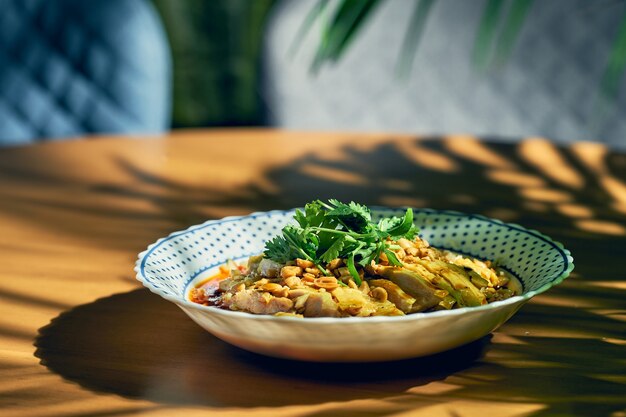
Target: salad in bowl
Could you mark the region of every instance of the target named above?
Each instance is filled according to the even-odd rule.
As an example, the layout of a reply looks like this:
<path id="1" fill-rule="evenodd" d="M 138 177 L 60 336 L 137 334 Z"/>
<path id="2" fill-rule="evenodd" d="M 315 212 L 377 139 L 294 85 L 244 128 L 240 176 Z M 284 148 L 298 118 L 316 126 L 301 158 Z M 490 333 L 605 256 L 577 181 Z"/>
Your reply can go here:
<path id="1" fill-rule="evenodd" d="M 151 291 L 176 304 L 201 326 L 219 338 L 242 348 L 271 356 L 317 361 L 374 361 L 400 359 L 437 353 L 478 339 L 500 326 L 531 298 L 564 280 L 573 268 L 572 256 L 562 245 L 535 231 L 481 216 L 433 209 L 368 207 L 360 204 L 316 200 L 301 209 L 253 213 L 249 215 L 209 221 L 161 239 L 140 254 L 136 266 L 137 278 Z"/>

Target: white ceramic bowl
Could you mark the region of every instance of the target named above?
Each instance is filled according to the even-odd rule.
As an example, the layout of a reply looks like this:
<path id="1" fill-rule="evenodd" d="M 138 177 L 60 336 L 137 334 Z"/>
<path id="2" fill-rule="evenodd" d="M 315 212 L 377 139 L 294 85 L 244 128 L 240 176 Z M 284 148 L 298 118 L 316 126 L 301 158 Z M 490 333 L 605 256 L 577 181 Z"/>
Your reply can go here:
<path id="1" fill-rule="evenodd" d="M 420 229 L 420 234 L 434 246 L 484 259 L 494 260 L 518 277 L 523 287 L 522 295 L 484 306 L 395 317 L 342 318 L 302 318 L 255 315 L 199 305 L 188 300 L 188 294 L 195 284 L 212 275 L 217 267 L 230 259 L 243 259 L 263 251 L 265 241 L 279 233 L 284 225 L 292 222 L 293 210 L 260 212 L 245 216 L 212 220 L 160 239 L 139 255 L 135 270 L 139 281 L 151 291 L 176 304 L 199 325 L 221 339 L 244 349 L 271 356 L 316 361 L 383 361 L 429 355 L 453 348 L 478 339 L 496 329 L 512 316 L 524 303 L 565 279 L 574 267 L 569 251 L 541 233 L 481 216 L 428 209 L 414 209 L 415 223 Z M 404 208 L 372 208 L 373 217 L 404 214 Z"/>

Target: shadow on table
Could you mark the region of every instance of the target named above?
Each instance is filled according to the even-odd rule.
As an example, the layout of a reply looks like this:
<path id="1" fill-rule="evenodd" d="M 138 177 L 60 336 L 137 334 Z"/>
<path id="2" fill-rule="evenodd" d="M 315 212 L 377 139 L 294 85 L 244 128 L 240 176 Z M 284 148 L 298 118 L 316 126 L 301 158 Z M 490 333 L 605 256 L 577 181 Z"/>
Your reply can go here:
<path id="1" fill-rule="evenodd" d="M 596 333 L 605 335 L 607 339 L 624 338 L 618 320 L 596 315 L 575 306 L 566 307 L 533 302 L 527 305 L 497 334 L 495 343 L 488 337 L 454 350 L 425 358 L 384 363 L 356 364 L 320 364 L 268 358 L 231 347 L 202 330 L 174 306 L 143 289 L 115 295 L 69 310 L 41 329 L 35 343 L 37 358 L 52 371 L 91 390 L 150 400 L 165 405 L 196 405 L 214 407 L 274 407 L 340 402 L 310 416 L 350 415 L 358 411 L 350 401 L 367 398 L 384 399 L 368 410 L 368 415 L 379 416 L 455 401 L 486 401 L 496 404 L 535 407 L 534 416 L 568 415 L 573 416 L 611 416 L 625 408 L 623 376 L 626 372 L 623 356 L 624 346 L 592 337 Z M 551 329 L 575 328 L 583 336 L 550 334 Z M 618 300 L 608 300 L 607 307 L 618 305 Z"/>
<path id="2" fill-rule="evenodd" d="M 36 225 L 83 237 L 92 245 L 113 245 L 134 250 L 164 233 L 159 227 L 181 228 L 204 220 L 220 210 L 228 213 L 294 207 L 316 198 L 337 197 L 369 204 L 429 206 L 483 214 L 538 229 L 563 243 L 572 252 L 577 266 L 572 278 L 529 303 L 489 341 L 485 339 L 450 352 L 424 359 L 372 365 L 322 365 L 270 359 L 232 348 L 198 328 L 175 307 L 144 290 L 118 294 L 68 311 L 41 330 L 36 342 L 38 358 L 51 370 L 90 389 L 168 404 L 186 404 L 225 407 L 279 406 L 344 402 L 344 411 L 332 406 L 315 416 L 355 414 L 351 400 L 379 397 L 380 408 L 367 408 L 368 415 L 377 416 L 462 400 L 535 407 L 528 413 L 537 416 L 622 416 L 626 407 L 626 366 L 624 362 L 626 293 L 621 259 L 626 251 L 626 154 L 606 154 L 591 144 L 562 149 L 540 139 L 512 145 L 450 138 L 432 140 L 389 141 L 371 146 L 341 146 L 339 159 L 319 152 L 305 155 L 285 165 L 270 167 L 254 181 L 232 190 L 224 190 L 211 182 L 192 185 L 160 176 L 124 159 L 115 160 L 117 168 L 134 180 L 128 184 L 70 182 L 45 175 L 23 178 L 24 162 L 16 158 L 14 170 L 1 170 L 0 174 L 73 191 L 81 197 L 62 200 L 49 194 L 1 195 L 3 214 L 21 217 Z M 117 229 L 107 226 L 94 238 L 92 217 L 121 220 Z M 149 201 L 155 211 L 128 210 Z M 102 199 L 124 202 L 114 206 L 101 204 Z"/>
<path id="3" fill-rule="evenodd" d="M 37 356 L 46 367 L 64 377 L 90 389 L 169 404 L 189 404 L 225 407 L 280 406 L 295 404 L 317 404 L 328 401 L 346 401 L 364 397 L 381 397 L 401 394 L 410 387 L 422 386 L 473 366 L 482 355 L 490 336 L 452 351 L 424 358 L 381 363 L 338 364 L 313 363 L 271 358 L 248 352 L 226 344 L 198 327 L 183 312 L 143 288 L 98 300 L 63 313 L 40 331 L 35 343 Z"/>
<path id="4" fill-rule="evenodd" d="M 326 199 L 330 197 L 379 205 L 404 205 L 454 210 L 485 215 L 535 228 L 558 239 L 626 240 L 626 154 L 609 152 L 597 144 L 581 143 L 565 148 L 537 139 L 508 144 L 495 140 L 466 137 L 411 138 L 372 143 L 365 141 L 308 151 L 288 162 L 268 166 L 238 186 L 227 189 L 219 182 L 220 174 L 208 166 L 200 181 L 190 182 L 163 169 L 147 168 L 140 158 L 113 152 L 97 159 L 112 171 L 106 176 L 87 179 L 72 174 L 67 165 L 76 170 L 89 169 L 89 161 L 64 160 L 59 154 L 45 152 L 49 148 L 14 149 L 0 157 L 0 176 L 12 180 L 13 187 L 0 190 L 0 213 L 46 229 L 81 238 L 91 245 L 121 247 L 135 250 L 162 235 L 212 218 L 261 210 L 293 208 L 316 198 Z M 182 164 L 212 150 L 213 141 L 194 143 L 194 150 L 181 153 L 177 162 Z M 264 151 L 277 154 L 285 144 L 278 142 Z M 94 218 L 105 219 L 107 227 L 94 227 Z M 159 158 L 153 155 L 148 160 L 153 162 Z"/>

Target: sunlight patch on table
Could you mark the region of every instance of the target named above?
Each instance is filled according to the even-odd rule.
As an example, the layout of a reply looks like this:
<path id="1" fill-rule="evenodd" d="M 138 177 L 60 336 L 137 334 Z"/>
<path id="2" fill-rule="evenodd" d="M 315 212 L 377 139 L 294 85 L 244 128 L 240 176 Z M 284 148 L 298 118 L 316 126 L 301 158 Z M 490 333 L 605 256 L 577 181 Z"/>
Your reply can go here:
<path id="1" fill-rule="evenodd" d="M 593 211 L 589 208 L 579 204 L 569 203 L 561 204 L 556 205 L 556 210 L 561 214 L 568 217 L 575 218 L 586 218 L 593 217 Z"/>
<path id="2" fill-rule="evenodd" d="M 536 201 L 550 203 L 563 203 L 568 202 L 572 200 L 572 196 L 568 193 L 563 191 L 555 190 L 544 188 L 525 188 L 520 190 L 520 194 L 525 198 Z"/>
<path id="3" fill-rule="evenodd" d="M 385 206 L 396 207 L 424 207 L 428 206 L 427 200 L 419 198 L 403 196 L 392 196 L 381 196 L 380 198 L 381 204 Z"/>
<path id="4" fill-rule="evenodd" d="M 613 320 L 619 321 L 626 322 L 626 310 L 622 309 L 604 309 L 600 308 L 602 309 L 595 309 L 592 311 L 596 314 L 604 316 Z"/>
<path id="5" fill-rule="evenodd" d="M 606 192 L 617 202 L 622 204 L 626 204 L 626 186 L 623 182 L 616 178 L 608 175 L 604 175 L 599 178 L 600 183 Z"/>
<path id="6" fill-rule="evenodd" d="M 545 187 L 546 183 L 542 178 L 536 175 L 516 171 L 504 170 L 491 170 L 486 173 L 487 178 L 498 183 L 512 186 L 525 187 Z"/>
<path id="7" fill-rule="evenodd" d="M 521 157 L 528 163 L 532 165 L 540 171 L 547 177 L 563 185 L 576 189 L 582 188 L 585 184 L 584 178 L 568 163 L 555 145 L 546 139 L 540 138 L 529 138 L 519 143 L 519 152 Z"/>
<path id="8" fill-rule="evenodd" d="M 364 177 L 349 171 L 340 169 L 311 164 L 305 164 L 300 167 L 300 171 L 318 179 L 326 180 L 338 183 L 350 185 L 366 185 L 369 181 Z"/>
<path id="9" fill-rule="evenodd" d="M 411 191 L 415 185 L 413 183 L 407 180 L 395 179 L 387 179 L 382 182 L 381 186 L 392 191 Z"/>
<path id="10" fill-rule="evenodd" d="M 456 155 L 472 161 L 484 166 L 503 169 L 515 169 L 515 164 L 504 158 L 484 143 L 472 136 L 459 135 L 446 136 L 443 142 L 447 149 Z"/>
<path id="11" fill-rule="evenodd" d="M 459 171 L 460 169 L 457 163 L 451 158 L 441 153 L 425 147 L 415 142 L 396 142 L 396 147 L 401 154 L 414 163 L 428 169 L 444 173 L 454 173 Z"/>
<path id="12" fill-rule="evenodd" d="M 597 173 L 602 173 L 606 171 L 605 159 L 608 151 L 606 147 L 600 143 L 584 142 L 576 142 L 571 144 L 570 148 L 573 154 L 577 157 L 579 161 L 589 169 Z"/>
<path id="13" fill-rule="evenodd" d="M 626 235 L 626 227 L 620 223 L 602 220 L 593 220 L 590 219 L 586 220 L 580 220 L 575 222 L 576 227 L 584 231 L 602 234 L 617 236 Z"/>
<path id="14" fill-rule="evenodd" d="M 2 417 L 44 417 L 69 416 L 108 415 L 112 416 L 119 415 L 128 415 L 142 412 L 148 412 L 155 409 L 164 407 L 144 401 L 136 401 L 131 402 L 127 400 L 110 396 L 105 396 L 101 397 L 92 397 L 70 401 L 64 401 L 54 404 L 40 404 L 32 403 L 26 408 L 4 409 Z"/>
<path id="15" fill-rule="evenodd" d="M 521 338 L 513 335 L 501 332 L 494 333 L 493 343 L 496 344 L 503 343 L 501 344 L 506 344 L 525 345 L 529 343 Z"/>
<path id="16" fill-rule="evenodd" d="M 509 401 L 500 403 L 492 401 L 449 400 L 443 403 L 425 407 L 417 410 L 410 410 L 391 414 L 388 416 L 399 417 L 411 417 L 420 416 L 437 417 L 441 416 L 452 417 L 485 417 L 486 415 L 493 416 L 522 417 L 528 416 L 537 413 L 546 407 L 538 403 L 514 403 Z"/>
<path id="17" fill-rule="evenodd" d="M 623 281 L 595 281 L 593 282 L 593 286 L 598 287 L 607 288 L 611 289 L 626 290 L 626 281 L 622 280 Z"/>
<path id="18" fill-rule="evenodd" d="M 12 375 L 4 370 L 0 371 L 0 397 L 10 395 L 16 391 L 29 390 L 40 388 L 44 388 L 51 384 L 59 382 L 59 377 L 55 375 L 43 371 L 31 374 L 32 375 L 24 374 L 22 370 L 20 374 Z"/>
<path id="19" fill-rule="evenodd" d="M 459 385 L 452 384 L 444 382 L 435 381 L 424 385 L 422 385 L 410 388 L 405 392 L 413 394 L 430 395 L 440 395 L 463 389 L 463 386 Z"/>
<path id="20" fill-rule="evenodd" d="M 618 213 L 624 215 L 626 215 L 626 203 L 622 203 L 616 202 L 610 205 L 611 209 L 612 209 Z"/>

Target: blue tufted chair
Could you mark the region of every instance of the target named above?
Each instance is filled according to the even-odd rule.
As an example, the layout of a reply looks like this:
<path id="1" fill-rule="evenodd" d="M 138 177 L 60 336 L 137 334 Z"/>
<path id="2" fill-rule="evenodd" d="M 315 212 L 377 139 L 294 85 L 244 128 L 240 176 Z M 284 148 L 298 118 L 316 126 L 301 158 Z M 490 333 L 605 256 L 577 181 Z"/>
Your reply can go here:
<path id="1" fill-rule="evenodd" d="M 94 133 L 114 133 L 137 134 L 161 132 L 169 127 L 171 107 L 171 63 L 166 37 L 156 13 L 151 4 L 144 0 L 0 0 L 0 146 L 18 145 Z"/>

